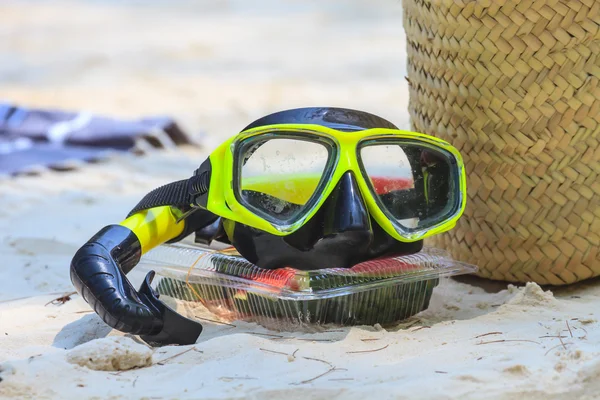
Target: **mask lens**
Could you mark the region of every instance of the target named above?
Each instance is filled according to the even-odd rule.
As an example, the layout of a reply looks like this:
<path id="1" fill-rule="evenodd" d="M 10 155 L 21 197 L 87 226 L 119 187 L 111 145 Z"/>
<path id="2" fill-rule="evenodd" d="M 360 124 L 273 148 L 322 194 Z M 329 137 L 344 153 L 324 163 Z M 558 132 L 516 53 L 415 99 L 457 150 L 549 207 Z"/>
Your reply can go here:
<path id="1" fill-rule="evenodd" d="M 327 147 L 321 143 L 293 138 L 273 138 L 266 140 L 257 140 L 243 147 L 240 154 L 241 160 L 241 172 L 238 185 L 242 202 L 267 218 L 279 222 L 290 222 L 299 216 L 313 197 L 323 179 L 323 174 L 329 158 L 329 152 Z"/>
<path id="2" fill-rule="evenodd" d="M 414 142 L 398 142 L 396 143 L 375 143 L 363 145 L 360 150 L 361 163 L 376 197 L 387 215 L 405 230 L 412 231 L 427 229 L 449 218 L 456 212 L 458 205 L 458 172 L 454 156 L 445 150 Z"/>

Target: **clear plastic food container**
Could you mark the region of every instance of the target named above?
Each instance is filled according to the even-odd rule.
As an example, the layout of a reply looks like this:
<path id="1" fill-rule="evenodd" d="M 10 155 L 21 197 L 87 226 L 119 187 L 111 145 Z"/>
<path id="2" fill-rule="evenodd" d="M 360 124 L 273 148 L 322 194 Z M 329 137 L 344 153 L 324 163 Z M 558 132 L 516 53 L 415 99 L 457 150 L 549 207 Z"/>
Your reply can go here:
<path id="1" fill-rule="evenodd" d="M 252 264 L 238 254 L 234 249 L 216 250 L 198 245 L 171 244 L 161 246 L 151 251 L 143 257 L 138 268 L 157 272 L 153 285 L 161 296 L 168 296 L 189 303 L 201 304 L 211 312 L 228 321 L 239 320 L 252 321 L 273 329 L 283 330 L 314 327 L 320 325 L 393 325 L 427 308 L 433 292 L 443 279 L 451 276 L 476 272 L 477 267 L 453 260 L 447 252 L 439 249 L 425 248 L 417 254 L 379 259 L 361 263 L 349 269 L 340 268 L 305 271 L 288 268 L 273 270 L 262 269 Z M 186 316 L 193 318 L 193 312 L 189 312 Z"/>

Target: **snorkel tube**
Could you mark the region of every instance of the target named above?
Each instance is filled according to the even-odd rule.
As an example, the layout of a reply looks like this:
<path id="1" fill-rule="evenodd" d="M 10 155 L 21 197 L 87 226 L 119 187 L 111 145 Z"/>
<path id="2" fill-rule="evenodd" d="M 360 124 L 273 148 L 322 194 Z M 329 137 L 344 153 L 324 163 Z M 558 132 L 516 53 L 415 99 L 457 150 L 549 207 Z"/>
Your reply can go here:
<path id="1" fill-rule="evenodd" d="M 188 235 L 195 227 L 208 225 L 217 220 L 216 216 L 204 210 L 196 210 L 186 217 L 178 207 L 162 206 L 134 213 L 119 224 L 106 226 L 77 251 L 71 262 L 70 272 L 71 280 L 77 291 L 107 325 L 122 332 L 138 335 L 149 344 L 156 346 L 172 344 L 186 345 L 195 343 L 202 331 L 202 325 L 179 314 L 159 300 L 159 295 L 151 286 L 155 271 L 149 271 L 137 292 L 126 276 L 138 263 L 142 255 L 162 243 L 177 241 Z"/>

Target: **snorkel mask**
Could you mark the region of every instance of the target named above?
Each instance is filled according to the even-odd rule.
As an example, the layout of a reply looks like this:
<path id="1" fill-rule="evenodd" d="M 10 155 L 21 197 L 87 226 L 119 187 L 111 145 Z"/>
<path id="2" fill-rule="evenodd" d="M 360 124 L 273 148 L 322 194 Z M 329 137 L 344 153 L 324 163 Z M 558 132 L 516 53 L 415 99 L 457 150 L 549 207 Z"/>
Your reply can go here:
<path id="1" fill-rule="evenodd" d="M 150 193 L 134 208 L 133 213 L 163 205 L 186 207 L 192 205 L 192 212 L 211 213 L 217 216 L 210 228 L 197 231 L 197 241 L 224 240 L 230 242 L 242 256 L 260 267 L 271 269 L 287 266 L 302 270 L 339 267 L 346 268 L 363 261 L 386 255 L 414 253 L 421 250 L 423 238 L 452 229 L 463 210 L 465 180 L 460 153 L 449 144 L 430 136 L 397 130 L 390 122 L 374 115 L 359 111 L 335 108 L 303 108 L 279 112 L 259 119 L 219 146 L 201 166 L 190 180 L 173 183 Z M 182 193 L 181 198 L 174 198 L 172 193 Z"/>
<path id="2" fill-rule="evenodd" d="M 459 152 L 448 143 L 427 135 L 399 130 L 388 121 L 369 113 L 339 108 L 301 108 L 271 114 L 256 121 L 218 147 L 190 178 L 157 188 L 142 199 L 121 224 L 107 227 L 93 238 L 76 255 L 71 266 L 71 277 L 78 290 L 108 324 L 122 331 L 145 335 L 145 340 L 154 343 L 193 343 L 202 330 L 200 325 L 177 314 L 163 304 L 150 286 L 152 274 L 148 275 L 138 294 L 123 275 L 136 265 L 142 254 L 165 242 L 174 242 L 194 233 L 198 242 L 209 243 L 214 240 L 232 244 L 243 257 L 259 267 L 270 269 L 289 267 L 304 270 L 328 268 L 347 268 L 363 261 L 394 254 L 407 254 L 420 252 L 424 238 L 452 229 L 462 214 L 466 203 L 466 186 L 464 166 Z"/>

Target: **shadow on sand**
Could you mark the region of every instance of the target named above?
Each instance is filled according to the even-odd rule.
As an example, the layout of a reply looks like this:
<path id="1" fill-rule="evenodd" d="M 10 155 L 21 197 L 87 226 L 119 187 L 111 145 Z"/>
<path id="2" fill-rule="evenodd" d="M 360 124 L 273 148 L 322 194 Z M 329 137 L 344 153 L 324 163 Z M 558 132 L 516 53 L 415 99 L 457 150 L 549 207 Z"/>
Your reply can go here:
<path id="1" fill-rule="evenodd" d="M 53 346 L 67 350 L 95 339 L 106 337 L 111 332 L 112 328 L 104 323 L 97 314 L 92 313 L 84 316 L 80 319 L 65 325 L 55 337 L 53 342 Z"/>

